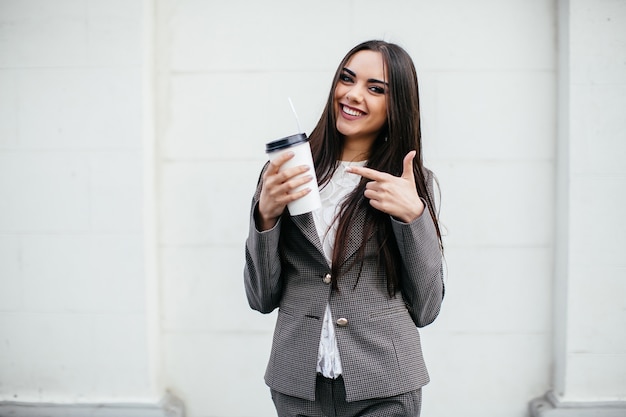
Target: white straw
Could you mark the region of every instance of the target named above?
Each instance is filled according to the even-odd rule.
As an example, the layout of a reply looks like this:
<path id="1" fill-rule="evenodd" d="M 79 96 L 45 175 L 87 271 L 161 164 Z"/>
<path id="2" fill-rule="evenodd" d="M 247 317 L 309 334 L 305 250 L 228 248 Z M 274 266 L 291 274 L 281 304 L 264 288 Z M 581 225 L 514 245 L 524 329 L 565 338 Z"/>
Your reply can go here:
<path id="1" fill-rule="evenodd" d="M 295 117 L 298 130 L 298 132 L 302 133 L 302 129 L 301 129 L 298 116 L 292 101 L 290 97 L 288 97 L 288 100 L 290 104 L 292 110 Z"/>

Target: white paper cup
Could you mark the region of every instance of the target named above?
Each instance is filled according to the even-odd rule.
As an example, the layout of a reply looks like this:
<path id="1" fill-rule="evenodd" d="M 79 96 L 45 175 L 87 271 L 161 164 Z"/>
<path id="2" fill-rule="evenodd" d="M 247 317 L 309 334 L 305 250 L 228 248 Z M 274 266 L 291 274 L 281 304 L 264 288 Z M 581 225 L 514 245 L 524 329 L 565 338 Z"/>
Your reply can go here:
<path id="1" fill-rule="evenodd" d="M 293 190 L 294 193 L 307 188 L 311 188 L 310 192 L 304 196 L 288 204 L 288 208 L 290 215 L 294 216 L 313 211 L 321 206 L 318 186 L 308 137 L 303 132 L 295 135 L 290 136 L 273 141 L 266 144 L 266 152 L 270 161 L 272 161 L 277 157 L 289 151 L 294 152 L 294 157 L 287 161 L 280 167 L 280 171 L 293 167 L 303 165 L 307 165 L 311 168 L 308 171 L 295 177 L 295 178 L 307 175 L 312 175 L 313 179 L 309 182 L 302 185 Z"/>

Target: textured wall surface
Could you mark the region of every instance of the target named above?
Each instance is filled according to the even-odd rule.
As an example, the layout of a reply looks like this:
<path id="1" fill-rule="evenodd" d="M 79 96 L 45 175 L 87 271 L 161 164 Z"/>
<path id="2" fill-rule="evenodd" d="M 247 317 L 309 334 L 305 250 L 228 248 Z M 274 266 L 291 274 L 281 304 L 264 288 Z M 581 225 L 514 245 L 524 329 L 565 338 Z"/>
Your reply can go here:
<path id="1" fill-rule="evenodd" d="M 70 402 L 110 400 L 126 401 L 145 397 L 150 389 L 146 342 L 144 247 L 142 216 L 142 155 L 141 24 L 143 11 L 141 1 L 105 2 L 81 0 L 37 1 L 1 1 L 0 9 L 0 400 Z"/>
<path id="2" fill-rule="evenodd" d="M 626 400 L 626 281 L 626 261 L 623 255 L 626 244 L 626 221 L 622 213 L 626 200 L 626 121 L 624 117 L 626 106 L 626 1 L 569 1 L 569 13 L 565 16 L 568 35 L 564 36 L 567 64 L 561 74 L 561 90 L 568 96 L 559 98 L 563 103 L 559 124 L 568 141 L 560 136 L 560 159 L 568 162 L 560 167 L 567 181 L 566 194 L 559 207 L 567 208 L 567 222 L 559 239 L 560 245 L 566 248 L 566 254 L 556 260 L 563 270 L 557 277 L 557 291 L 563 295 L 556 324 L 560 330 L 557 340 L 557 365 L 556 388 L 563 401 L 621 401 L 624 411 Z"/>
<path id="3" fill-rule="evenodd" d="M 381 38 L 402 44 L 414 58 L 420 80 L 425 160 L 440 178 L 442 193 L 441 218 L 446 228 L 447 292 L 441 317 L 422 334 L 432 381 L 424 390 L 424 416 L 524 416 L 528 400 L 546 391 L 550 383 L 550 347 L 554 190 L 554 155 L 556 132 L 556 7 L 552 1 L 447 1 L 441 2 L 373 1 L 267 2 L 159 1 L 158 15 L 160 191 L 161 215 L 160 248 L 163 284 L 164 372 L 166 383 L 184 399 L 191 415 L 275 415 L 269 394 L 262 379 L 269 352 L 275 315 L 263 316 L 248 309 L 242 287 L 243 244 L 246 234 L 250 198 L 264 159 L 264 142 L 297 131 L 287 98 L 291 96 L 305 131 L 309 134 L 321 112 L 336 65 L 349 48 L 366 39 Z"/>

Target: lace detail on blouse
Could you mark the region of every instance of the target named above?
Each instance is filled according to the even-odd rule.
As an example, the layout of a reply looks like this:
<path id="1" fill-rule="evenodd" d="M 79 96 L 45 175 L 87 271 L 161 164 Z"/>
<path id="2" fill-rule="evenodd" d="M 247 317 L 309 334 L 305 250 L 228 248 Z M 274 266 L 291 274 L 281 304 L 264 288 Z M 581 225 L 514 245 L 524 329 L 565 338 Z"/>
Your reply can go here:
<path id="1" fill-rule="evenodd" d="M 349 193 L 353 191 L 361 179 L 359 175 L 345 172 L 346 168 L 353 165 L 364 166 L 366 161 L 353 162 L 341 161 L 331 179 L 320 191 L 321 207 L 313 212 L 313 216 L 317 231 L 327 260 L 331 263 L 337 228 L 336 216 L 342 202 Z M 327 304 L 323 320 L 317 363 L 317 371 L 328 378 L 337 378 L 342 372 L 342 368 L 334 330 L 333 320 L 329 304 Z"/>

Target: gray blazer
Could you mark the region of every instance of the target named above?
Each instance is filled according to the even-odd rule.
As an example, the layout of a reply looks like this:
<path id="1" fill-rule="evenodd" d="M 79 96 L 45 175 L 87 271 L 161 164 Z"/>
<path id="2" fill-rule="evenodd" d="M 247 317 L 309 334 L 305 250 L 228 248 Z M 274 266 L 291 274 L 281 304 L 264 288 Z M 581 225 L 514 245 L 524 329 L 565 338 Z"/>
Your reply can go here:
<path id="1" fill-rule="evenodd" d="M 391 219 L 393 231 L 399 247 L 402 263 L 401 290 L 393 299 L 388 295 L 384 271 L 379 270 L 377 259 L 378 246 L 374 237 L 366 243 L 364 262 L 344 271 L 338 281 L 339 291 L 333 291 L 329 282 L 330 266 L 324 255 L 311 213 L 295 216 L 282 216 L 274 228 L 260 233 L 256 227 L 254 217 L 262 185 L 260 181 L 252 201 L 249 232 L 246 242 L 246 262 L 244 272 L 245 289 L 250 307 L 265 314 L 279 308 L 270 357 L 265 376 L 266 385 L 284 394 L 313 401 L 315 397 L 316 367 L 323 318 L 326 304 L 330 303 L 343 373 L 347 401 L 393 396 L 420 388 L 430 381 L 423 358 L 418 329 L 432 322 L 439 314 L 444 292 L 441 253 L 435 228 L 427 208 L 419 218 L 408 224 Z M 347 241 L 346 260 L 355 256 L 362 236 Z M 361 209 L 356 219 L 356 230 L 362 230 L 365 218 L 365 209 Z"/>

